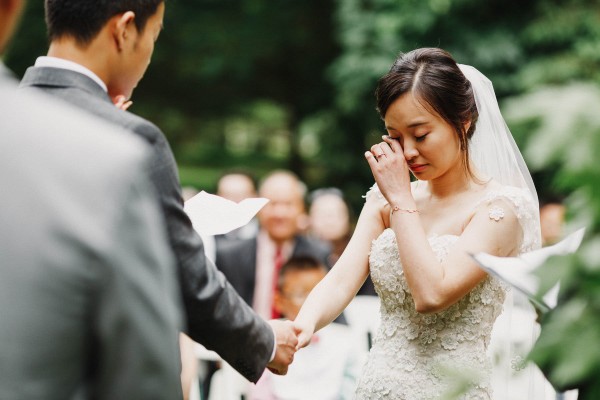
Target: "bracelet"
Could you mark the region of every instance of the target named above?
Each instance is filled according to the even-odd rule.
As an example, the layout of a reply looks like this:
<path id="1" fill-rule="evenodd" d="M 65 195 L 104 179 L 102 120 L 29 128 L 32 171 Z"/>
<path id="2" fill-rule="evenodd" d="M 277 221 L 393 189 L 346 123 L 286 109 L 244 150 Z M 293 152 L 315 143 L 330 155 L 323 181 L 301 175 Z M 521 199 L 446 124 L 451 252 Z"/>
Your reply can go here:
<path id="1" fill-rule="evenodd" d="M 398 206 L 394 206 L 391 211 L 391 215 L 393 215 L 395 211 L 407 213 L 413 214 L 411 213 L 419 213 L 421 212 L 417 209 L 413 209 L 401 208 Z"/>

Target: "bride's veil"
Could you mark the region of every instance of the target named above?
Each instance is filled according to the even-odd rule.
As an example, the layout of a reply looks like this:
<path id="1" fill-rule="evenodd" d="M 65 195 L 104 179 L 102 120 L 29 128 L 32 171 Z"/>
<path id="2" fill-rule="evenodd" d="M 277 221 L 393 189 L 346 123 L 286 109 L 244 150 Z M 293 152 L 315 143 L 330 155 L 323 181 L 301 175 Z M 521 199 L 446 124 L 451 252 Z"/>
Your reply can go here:
<path id="1" fill-rule="evenodd" d="M 479 115 L 474 133 L 469 145 L 469 155 L 476 172 L 487 178 L 492 178 L 501 184 L 518 187 L 528 191 L 531 197 L 531 213 L 534 217 L 522 221 L 523 242 L 528 244 L 527 251 L 540 247 L 541 242 L 539 216 L 539 204 L 536 190 L 530 173 L 508 127 L 501 114 L 491 81 L 475 68 L 471 66 L 459 64 L 460 69 L 471 83 Z M 495 400 L 514 400 L 547 399 L 552 390 L 537 367 L 531 364 L 526 364 L 525 359 L 537 337 L 539 328 L 535 322 L 536 313 L 525 297 L 513 290 L 508 290 L 503 311 L 494 326 L 489 351 L 493 362 L 492 381 Z"/>

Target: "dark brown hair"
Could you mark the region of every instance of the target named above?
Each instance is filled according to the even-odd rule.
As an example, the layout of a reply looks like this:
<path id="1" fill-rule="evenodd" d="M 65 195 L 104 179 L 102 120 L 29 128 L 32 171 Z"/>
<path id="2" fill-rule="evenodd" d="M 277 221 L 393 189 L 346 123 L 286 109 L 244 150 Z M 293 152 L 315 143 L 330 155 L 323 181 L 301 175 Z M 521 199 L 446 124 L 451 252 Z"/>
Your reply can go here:
<path id="1" fill-rule="evenodd" d="M 463 161 L 467 174 L 473 178 L 469 163 L 468 141 L 473 135 L 478 117 L 478 113 L 471 84 L 461 71 L 453 57 L 447 52 L 438 48 L 420 48 L 407 53 L 400 54 L 387 74 L 380 79 L 375 93 L 377 105 L 377 110 L 383 120 L 392 103 L 405 94 L 410 92 L 427 108 L 437 114 L 452 127 L 457 133 L 463 156 Z M 464 124 L 471 121 L 469 129 L 465 131 Z"/>
<path id="2" fill-rule="evenodd" d="M 281 268 L 278 278 L 277 285 L 279 291 L 283 285 L 286 274 L 291 271 L 321 271 L 327 273 L 327 269 L 326 266 L 314 257 L 306 255 L 308 256 L 294 256 L 287 261 Z"/>
<path id="3" fill-rule="evenodd" d="M 48 36 L 51 41 L 64 36 L 72 36 L 81 44 L 87 44 L 99 33 L 102 28 L 113 16 L 132 10 L 135 14 L 134 24 L 139 33 L 143 31 L 149 18 L 156 13 L 158 6 L 165 0 L 45 0 L 45 14 Z"/>

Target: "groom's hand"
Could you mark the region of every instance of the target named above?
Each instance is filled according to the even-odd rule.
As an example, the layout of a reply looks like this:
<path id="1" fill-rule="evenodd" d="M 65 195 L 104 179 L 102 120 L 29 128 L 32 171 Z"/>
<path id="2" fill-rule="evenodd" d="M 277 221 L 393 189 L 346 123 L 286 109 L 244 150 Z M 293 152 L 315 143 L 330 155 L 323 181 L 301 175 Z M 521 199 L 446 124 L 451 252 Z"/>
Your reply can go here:
<path id="1" fill-rule="evenodd" d="M 268 321 L 275 333 L 276 351 L 274 358 L 266 367 L 272 372 L 279 375 L 286 375 L 289 365 L 292 363 L 298 342 L 297 333 L 292 322 L 291 321 L 272 320 Z"/>
<path id="2" fill-rule="evenodd" d="M 128 109 L 132 104 L 132 101 L 127 99 L 124 95 L 118 95 L 114 97 L 113 97 L 112 101 L 116 107 L 124 111 Z"/>

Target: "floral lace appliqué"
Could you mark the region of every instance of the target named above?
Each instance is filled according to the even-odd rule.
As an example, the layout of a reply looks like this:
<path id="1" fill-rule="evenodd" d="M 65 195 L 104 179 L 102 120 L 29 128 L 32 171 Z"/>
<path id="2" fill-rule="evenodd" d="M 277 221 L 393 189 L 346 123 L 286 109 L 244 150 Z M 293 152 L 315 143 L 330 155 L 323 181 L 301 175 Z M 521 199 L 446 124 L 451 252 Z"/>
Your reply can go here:
<path id="1" fill-rule="evenodd" d="M 493 207 L 489 209 L 489 218 L 497 222 L 504 218 L 505 214 L 504 209 L 500 207 L 496 206 Z"/>

